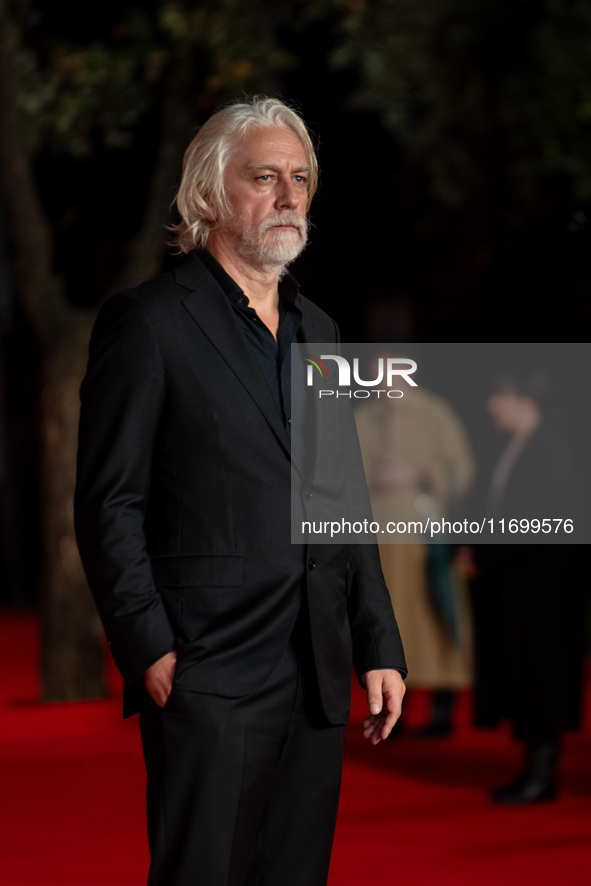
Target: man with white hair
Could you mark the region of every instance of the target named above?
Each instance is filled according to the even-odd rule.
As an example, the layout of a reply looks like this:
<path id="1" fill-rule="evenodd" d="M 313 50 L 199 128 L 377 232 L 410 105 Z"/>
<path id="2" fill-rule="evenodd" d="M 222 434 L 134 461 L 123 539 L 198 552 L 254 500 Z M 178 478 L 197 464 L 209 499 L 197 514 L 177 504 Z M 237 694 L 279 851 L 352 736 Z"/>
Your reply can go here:
<path id="1" fill-rule="evenodd" d="M 76 517 L 79 548 L 114 656 L 125 680 L 125 714 L 139 712 L 148 780 L 148 820 L 151 855 L 149 886 L 323 886 L 327 878 L 341 779 L 343 731 L 349 713 L 351 665 L 367 689 L 369 710 L 363 732 L 375 744 L 387 737 L 400 712 L 406 663 L 374 546 L 300 545 L 290 543 L 290 345 L 294 342 L 337 341 L 335 322 L 303 296 L 286 269 L 307 244 L 307 211 L 317 186 L 317 161 L 302 118 L 279 100 L 264 98 L 228 106 L 208 119 L 187 150 L 177 199 L 180 221 L 174 228 L 174 243 L 183 257 L 173 272 L 110 298 L 101 309 L 92 335 L 88 371 L 82 386 Z M 313 495 L 314 476 L 302 478 L 302 497 Z"/>

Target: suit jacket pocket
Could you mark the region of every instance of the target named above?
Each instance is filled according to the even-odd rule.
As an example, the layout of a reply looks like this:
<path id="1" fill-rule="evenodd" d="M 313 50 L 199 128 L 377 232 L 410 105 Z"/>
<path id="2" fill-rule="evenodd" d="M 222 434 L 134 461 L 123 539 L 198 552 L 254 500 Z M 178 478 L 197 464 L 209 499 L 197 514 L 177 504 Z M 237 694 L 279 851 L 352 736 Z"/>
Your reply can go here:
<path id="1" fill-rule="evenodd" d="M 157 586 L 174 588 L 193 587 L 237 587 L 243 584 L 246 559 L 246 555 L 241 553 L 208 553 L 185 556 L 156 556 L 151 559 L 152 569 L 155 582 Z"/>

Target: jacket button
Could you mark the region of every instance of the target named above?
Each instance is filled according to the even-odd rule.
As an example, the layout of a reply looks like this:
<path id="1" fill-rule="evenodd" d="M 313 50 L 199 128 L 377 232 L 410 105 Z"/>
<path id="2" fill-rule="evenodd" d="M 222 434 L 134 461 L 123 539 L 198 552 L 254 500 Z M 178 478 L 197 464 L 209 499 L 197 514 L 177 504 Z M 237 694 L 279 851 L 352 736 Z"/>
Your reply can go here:
<path id="1" fill-rule="evenodd" d="M 308 565 L 310 571 L 314 570 L 315 569 L 317 565 L 315 560 L 314 559 L 310 559 Z"/>
<path id="2" fill-rule="evenodd" d="M 312 490 L 311 489 L 307 489 L 304 491 L 304 495 L 306 499 L 310 499 L 313 498 L 314 494 Z"/>

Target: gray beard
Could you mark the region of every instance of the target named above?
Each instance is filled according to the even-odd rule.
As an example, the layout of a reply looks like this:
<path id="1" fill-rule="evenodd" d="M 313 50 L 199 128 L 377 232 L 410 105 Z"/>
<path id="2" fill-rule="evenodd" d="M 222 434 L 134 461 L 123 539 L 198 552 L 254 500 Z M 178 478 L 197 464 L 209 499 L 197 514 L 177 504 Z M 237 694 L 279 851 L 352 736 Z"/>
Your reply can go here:
<path id="1" fill-rule="evenodd" d="M 236 240 L 235 246 L 239 254 L 257 269 L 264 271 L 278 270 L 280 278 L 284 274 L 287 266 L 299 256 L 307 244 L 307 222 L 295 213 L 288 211 L 283 211 L 275 216 L 266 218 L 255 232 L 235 229 Z M 277 231 L 272 233 L 271 229 L 278 224 L 294 224 L 297 228 L 295 232 Z"/>

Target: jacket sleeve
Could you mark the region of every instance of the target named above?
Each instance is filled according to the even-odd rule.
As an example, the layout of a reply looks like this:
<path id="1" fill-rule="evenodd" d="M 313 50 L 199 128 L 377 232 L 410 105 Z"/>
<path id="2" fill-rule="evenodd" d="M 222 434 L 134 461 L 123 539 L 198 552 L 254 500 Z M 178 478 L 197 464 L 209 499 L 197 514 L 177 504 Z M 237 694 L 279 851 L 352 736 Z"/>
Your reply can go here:
<path id="1" fill-rule="evenodd" d="M 109 299 L 101 308 L 91 336 L 88 370 L 81 387 L 81 408 L 75 503 L 75 522 L 78 545 L 89 583 L 106 631 L 112 653 L 128 686 L 138 680 L 149 666 L 174 647 L 175 637 L 160 595 L 154 585 L 144 531 L 144 518 L 150 487 L 152 453 L 164 400 L 165 383 L 162 359 L 154 332 L 138 297 L 124 294 Z"/>
<path id="2" fill-rule="evenodd" d="M 350 553 L 353 570 L 348 609 L 352 638 L 354 669 L 361 684 L 363 675 L 369 670 L 391 668 L 399 671 L 403 677 L 407 677 L 407 667 L 401 638 L 381 565 L 377 539 L 369 543 L 350 545 Z M 353 496 L 353 501 L 364 504 L 367 514 L 371 519 L 371 507 L 357 431 L 357 425 L 352 410 L 347 410 L 346 416 L 348 423 L 343 433 L 343 438 L 349 440 L 347 447 L 348 477 L 347 487 L 358 487 Z M 340 340 L 337 328 L 337 341 Z"/>
<path id="3" fill-rule="evenodd" d="M 389 668 L 397 670 L 405 677 L 407 670 L 401 638 L 381 566 L 377 541 L 349 545 L 351 567 L 348 603 L 348 616 L 352 640 L 353 664 L 360 683 L 363 674 L 370 670 Z M 322 425 L 333 435 L 330 443 L 317 444 L 316 452 L 324 453 L 324 460 L 317 460 L 316 470 L 334 477 L 338 489 L 338 478 L 345 477 L 346 497 L 350 495 L 353 503 L 367 502 L 368 514 L 371 510 L 353 411 L 347 407 L 349 402 L 346 398 L 336 420 Z M 312 332 L 318 333 L 319 341 L 334 341 L 337 347 L 341 340 L 338 325 L 324 314 Z M 348 440 L 344 455 L 339 447 L 344 440 Z M 333 458 L 336 451 L 341 452 L 342 458 Z M 309 334 L 307 341 L 313 341 Z"/>
<path id="4" fill-rule="evenodd" d="M 392 607 L 389 593 L 382 572 L 377 544 L 350 545 L 351 558 L 353 569 L 352 584 L 349 599 L 348 611 L 352 637 L 354 667 L 360 683 L 363 674 L 370 670 L 385 668 L 391 668 L 399 671 L 404 678 L 408 674 L 401 638 Z"/>

